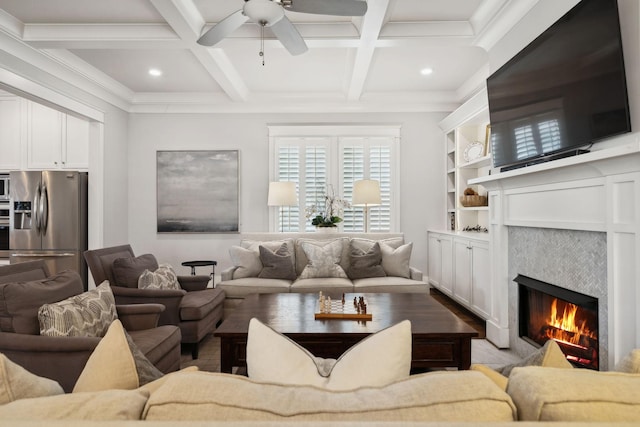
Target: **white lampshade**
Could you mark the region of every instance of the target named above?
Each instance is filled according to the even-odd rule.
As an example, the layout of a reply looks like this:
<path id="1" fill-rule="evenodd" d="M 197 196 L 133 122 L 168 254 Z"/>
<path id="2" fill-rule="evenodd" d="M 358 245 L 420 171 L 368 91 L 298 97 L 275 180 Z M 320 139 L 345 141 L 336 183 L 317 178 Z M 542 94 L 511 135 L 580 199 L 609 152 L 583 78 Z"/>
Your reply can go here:
<path id="1" fill-rule="evenodd" d="M 354 182 L 352 204 L 354 206 L 372 206 L 381 204 L 380 185 L 378 180 L 360 180 Z"/>
<path id="2" fill-rule="evenodd" d="M 296 182 L 270 182 L 268 196 L 268 206 L 294 206 L 298 204 L 296 190 Z"/>

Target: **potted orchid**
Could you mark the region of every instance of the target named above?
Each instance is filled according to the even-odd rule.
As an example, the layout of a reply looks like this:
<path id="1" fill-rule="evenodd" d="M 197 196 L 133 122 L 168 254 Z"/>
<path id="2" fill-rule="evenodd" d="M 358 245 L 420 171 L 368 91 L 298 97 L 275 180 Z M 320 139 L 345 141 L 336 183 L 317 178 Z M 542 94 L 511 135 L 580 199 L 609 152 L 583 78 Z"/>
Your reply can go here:
<path id="1" fill-rule="evenodd" d="M 332 186 L 328 184 L 327 190 L 322 197 L 323 205 L 314 204 L 306 208 L 306 218 L 311 220 L 311 224 L 318 228 L 335 228 L 339 222 L 343 221 L 342 216 L 344 212 L 344 209 L 351 208 L 351 204 L 347 200 L 337 197 Z"/>

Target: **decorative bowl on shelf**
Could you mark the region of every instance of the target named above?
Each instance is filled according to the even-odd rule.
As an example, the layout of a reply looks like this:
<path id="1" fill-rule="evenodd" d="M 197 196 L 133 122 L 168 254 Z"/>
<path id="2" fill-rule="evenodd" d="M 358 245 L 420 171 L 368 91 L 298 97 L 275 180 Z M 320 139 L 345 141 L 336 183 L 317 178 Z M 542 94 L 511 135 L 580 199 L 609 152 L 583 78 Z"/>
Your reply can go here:
<path id="1" fill-rule="evenodd" d="M 460 197 L 460 202 L 463 207 L 473 207 L 488 206 L 488 200 L 487 196 L 475 195 L 464 195 Z"/>

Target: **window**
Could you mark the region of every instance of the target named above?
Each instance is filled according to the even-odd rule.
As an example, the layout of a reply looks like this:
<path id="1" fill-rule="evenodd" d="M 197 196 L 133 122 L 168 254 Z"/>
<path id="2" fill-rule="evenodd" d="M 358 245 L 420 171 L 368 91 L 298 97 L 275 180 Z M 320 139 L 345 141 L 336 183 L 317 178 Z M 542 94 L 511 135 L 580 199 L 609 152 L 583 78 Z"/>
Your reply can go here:
<path id="1" fill-rule="evenodd" d="M 287 231 L 313 231 L 313 227 L 305 214 L 305 209 L 314 204 L 321 206 L 329 185 L 336 195 L 351 202 L 354 182 L 363 179 L 374 179 L 380 182 L 382 205 L 369 207 L 369 232 L 397 231 L 398 227 L 399 207 L 395 189 L 398 185 L 396 161 L 399 150 L 399 126 L 358 126 L 354 127 L 334 126 L 325 127 L 317 126 L 269 127 L 272 157 L 271 180 L 296 182 L 299 206 L 274 208 L 271 217 L 271 229 Z M 352 207 L 344 211 L 340 227 L 345 231 L 364 231 L 364 207 Z M 295 136 L 296 133 L 309 136 Z"/>

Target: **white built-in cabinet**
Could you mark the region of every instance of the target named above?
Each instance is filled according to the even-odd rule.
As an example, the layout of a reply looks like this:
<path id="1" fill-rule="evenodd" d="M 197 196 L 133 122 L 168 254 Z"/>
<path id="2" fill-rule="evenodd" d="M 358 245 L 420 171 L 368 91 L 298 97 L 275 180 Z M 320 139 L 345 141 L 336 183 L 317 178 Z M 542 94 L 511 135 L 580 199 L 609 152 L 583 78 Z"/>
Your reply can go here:
<path id="1" fill-rule="evenodd" d="M 0 171 L 39 169 L 53 170 L 58 169 L 87 170 L 90 127 L 89 121 L 69 115 L 59 111 L 26 99 L 13 95 L 0 95 Z"/>
<path id="2" fill-rule="evenodd" d="M 88 169 L 88 154 L 89 122 L 33 102 L 28 102 L 27 162 L 26 169 Z"/>
<path id="3" fill-rule="evenodd" d="M 0 96 L 0 170 L 13 170 L 21 168 L 22 148 L 21 139 L 23 134 L 22 121 L 23 123 L 22 112 L 23 99 L 15 96 Z"/>
<path id="4" fill-rule="evenodd" d="M 485 319 L 489 319 L 491 296 L 489 242 L 487 234 L 456 233 L 428 231 L 428 279 L 430 284 L 479 316 Z"/>

